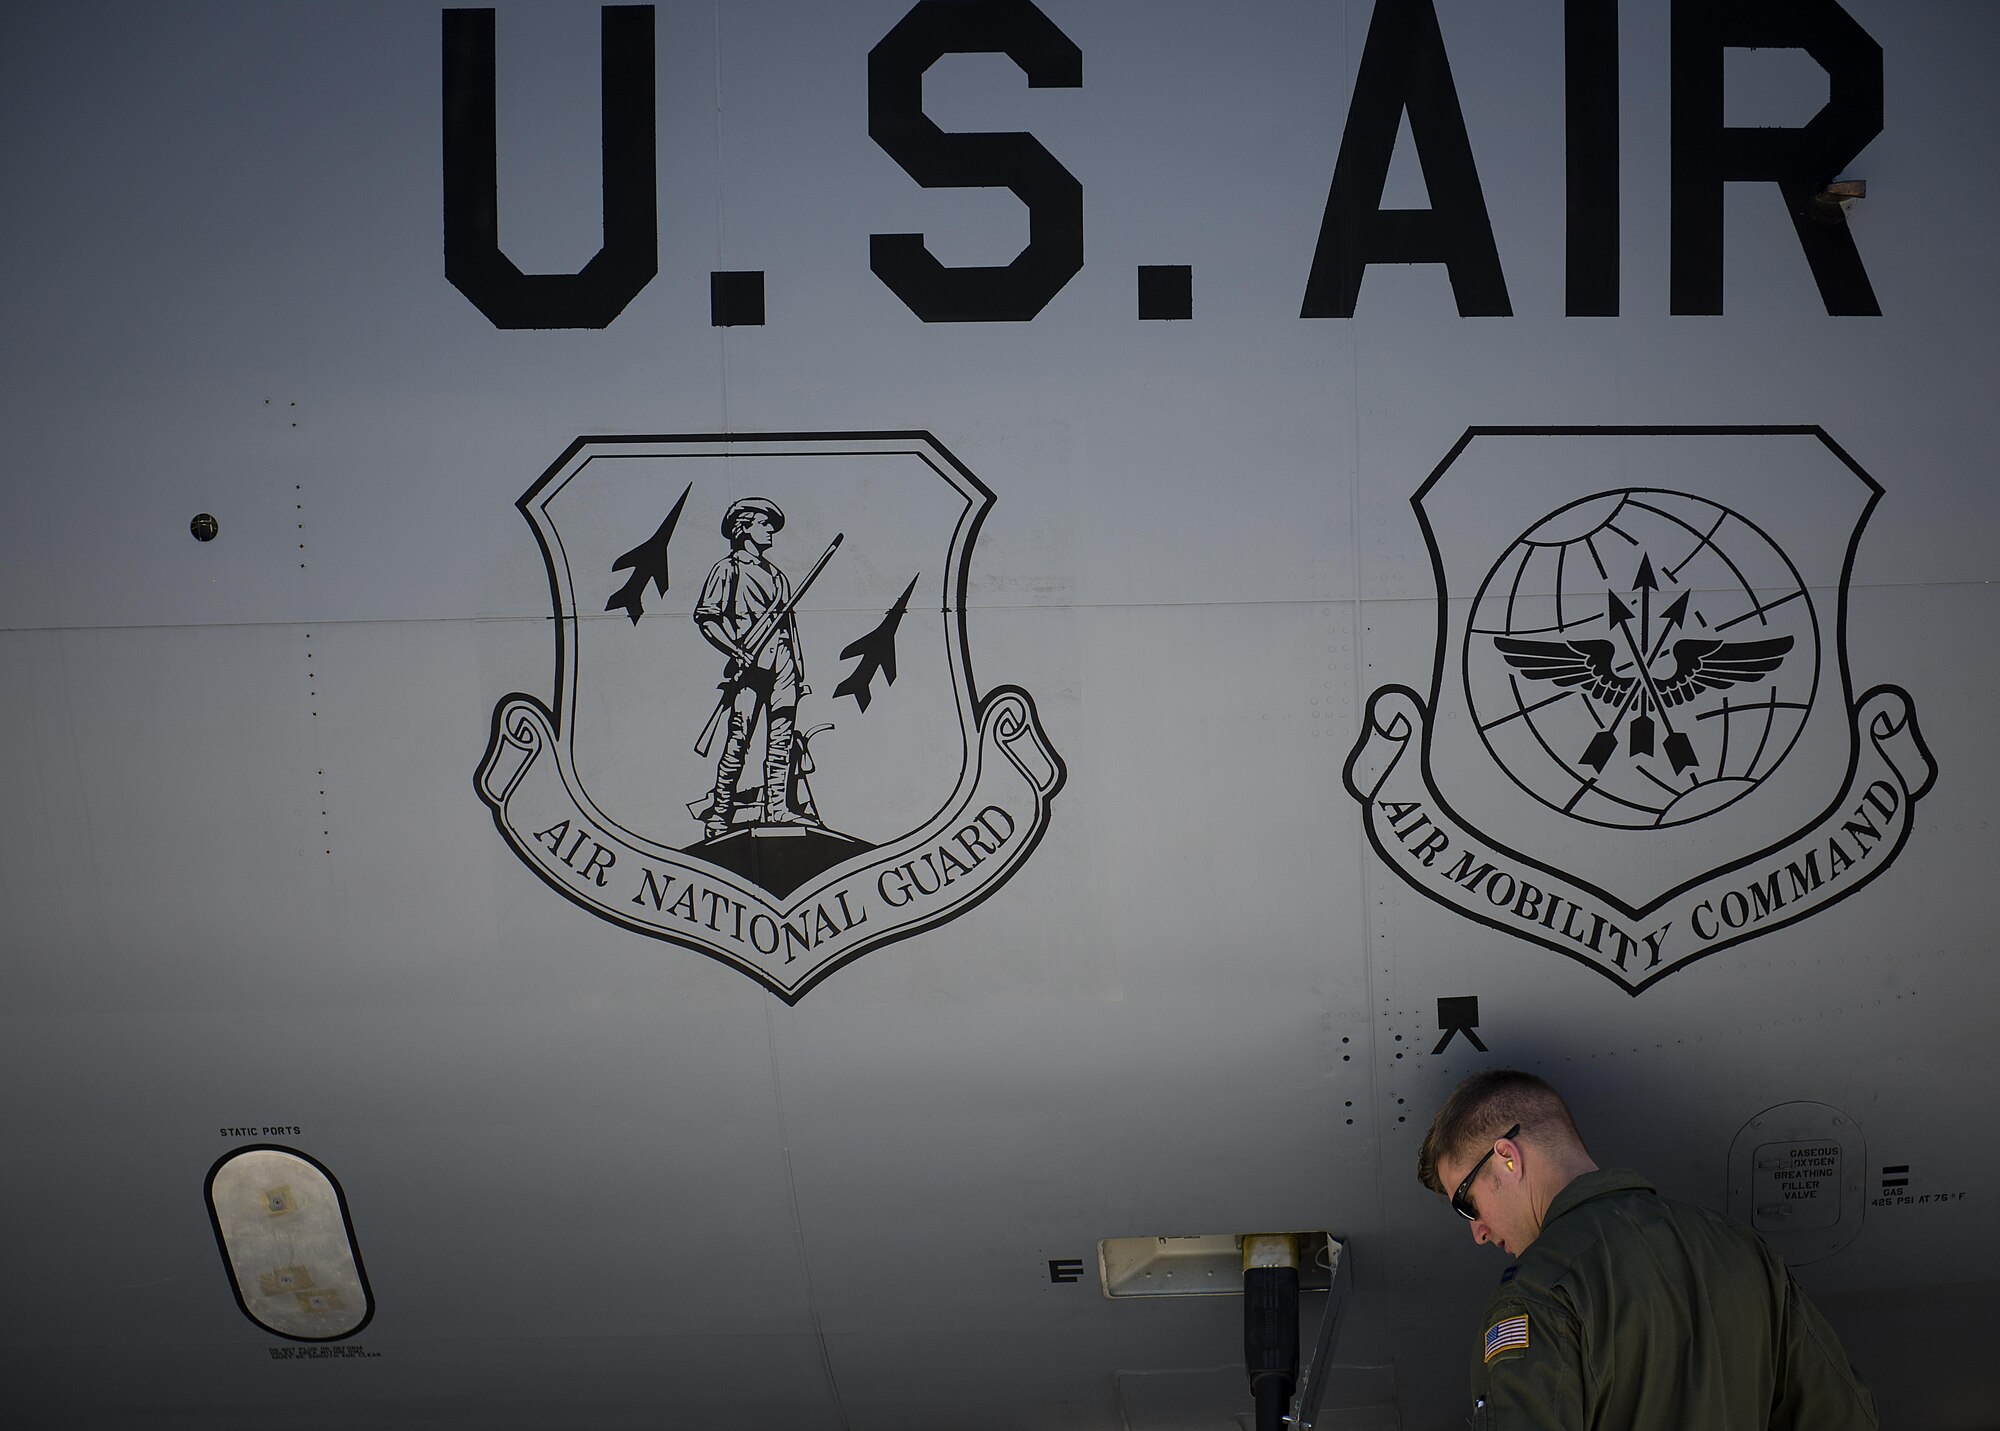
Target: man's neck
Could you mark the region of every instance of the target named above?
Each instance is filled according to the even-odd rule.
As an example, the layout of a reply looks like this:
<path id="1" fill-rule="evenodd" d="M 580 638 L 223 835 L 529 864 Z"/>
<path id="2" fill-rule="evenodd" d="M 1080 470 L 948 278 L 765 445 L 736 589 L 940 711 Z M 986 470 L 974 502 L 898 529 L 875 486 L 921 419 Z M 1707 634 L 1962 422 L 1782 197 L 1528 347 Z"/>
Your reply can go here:
<path id="1" fill-rule="evenodd" d="M 1544 1226 L 1548 1210 L 1556 1198 L 1571 1183 L 1584 1174 L 1598 1170 L 1598 1165 L 1581 1149 L 1554 1152 L 1541 1160 L 1541 1171 L 1531 1184 L 1531 1203 L 1538 1232 Z"/>

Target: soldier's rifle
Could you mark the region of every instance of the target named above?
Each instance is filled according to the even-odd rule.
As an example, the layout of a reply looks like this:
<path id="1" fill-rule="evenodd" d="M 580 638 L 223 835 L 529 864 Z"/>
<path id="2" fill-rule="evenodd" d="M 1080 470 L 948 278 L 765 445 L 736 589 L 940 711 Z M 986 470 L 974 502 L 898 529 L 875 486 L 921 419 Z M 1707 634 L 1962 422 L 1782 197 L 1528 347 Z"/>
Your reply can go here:
<path id="1" fill-rule="evenodd" d="M 745 684 L 763 648 L 794 612 L 798 603 L 842 542 L 845 533 L 837 533 L 828 546 L 802 580 L 785 600 L 772 603 L 753 625 L 739 644 L 748 659 L 747 664 L 732 658 L 719 685 L 720 698 L 694 746 L 695 753 L 706 757 L 719 726 Z"/>

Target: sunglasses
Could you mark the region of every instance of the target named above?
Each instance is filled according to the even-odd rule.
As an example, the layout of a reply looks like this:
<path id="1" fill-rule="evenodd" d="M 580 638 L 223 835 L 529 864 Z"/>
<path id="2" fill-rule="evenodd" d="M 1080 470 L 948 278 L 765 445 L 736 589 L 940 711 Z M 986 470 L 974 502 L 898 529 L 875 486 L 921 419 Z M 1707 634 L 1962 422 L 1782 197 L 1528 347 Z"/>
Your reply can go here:
<path id="1" fill-rule="evenodd" d="M 1452 1195 L 1450 1202 L 1451 1207 L 1468 1221 L 1478 1221 L 1480 1216 L 1470 1199 L 1469 1192 L 1478 1173 L 1497 1150 L 1497 1141 L 1516 1138 L 1522 1126 L 1517 1123 L 1496 1139 L 1494 1144 L 1474 1165 Z"/>

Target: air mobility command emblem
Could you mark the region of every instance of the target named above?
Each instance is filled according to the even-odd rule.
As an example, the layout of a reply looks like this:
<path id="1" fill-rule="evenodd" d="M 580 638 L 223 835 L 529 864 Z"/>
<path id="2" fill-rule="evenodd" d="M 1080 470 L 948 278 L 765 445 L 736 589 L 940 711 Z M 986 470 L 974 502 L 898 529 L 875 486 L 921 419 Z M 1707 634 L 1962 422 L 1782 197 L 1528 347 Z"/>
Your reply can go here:
<path id="1" fill-rule="evenodd" d="M 1345 775 L 1378 853 L 1415 889 L 1471 918 L 1570 955 L 1636 993 L 1694 959 L 1797 921 L 1860 889 L 1895 860 L 1935 772 L 1906 691 L 1882 685 L 1852 697 L 1845 644 L 1847 589 L 1862 528 L 1882 489 L 1818 428 L 1470 430 L 1412 499 L 1430 550 L 1438 597 L 1438 632 L 1431 695 L 1392 685 L 1375 691 Z"/>
<path id="2" fill-rule="evenodd" d="M 551 887 L 604 919 L 731 963 L 790 1002 L 860 953 L 949 920 L 997 890 L 1037 846 L 1065 773 L 1024 690 L 974 685 L 965 611 L 971 549 L 993 494 L 927 434 L 579 439 L 518 502 L 543 550 L 553 600 L 556 664 L 553 701 L 516 693 L 499 702 L 476 784 L 507 844 Z"/>

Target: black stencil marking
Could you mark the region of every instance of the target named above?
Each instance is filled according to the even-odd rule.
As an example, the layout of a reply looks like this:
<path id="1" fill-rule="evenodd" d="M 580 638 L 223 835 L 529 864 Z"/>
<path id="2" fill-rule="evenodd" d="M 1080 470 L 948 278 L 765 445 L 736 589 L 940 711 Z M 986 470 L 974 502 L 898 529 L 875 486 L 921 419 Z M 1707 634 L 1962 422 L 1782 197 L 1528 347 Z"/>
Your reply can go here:
<path id="1" fill-rule="evenodd" d="M 1675 315 L 1723 313 L 1723 184 L 1764 180 L 1778 185 L 1828 314 L 1838 316 L 1879 316 L 1881 311 L 1840 205 L 1819 202 L 1817 197 L 1883 128 L 1883 56 L 1881 48 L 1834 0 L 1676 0 L 1672 14 L 1672 115 L 1670 309 Z M 1802 129 L 1725 127 L 1724 49 L 1732 47 L 1799 48 L 1827 71 L 1829 97 L 1824 107 Z"/>
<path id="2" fill-rule="evenodd" d="M 689 483 L 653 535 L 644 542 L 619 556 L 613 564 L 613 572 L 628 571 L 632 573 L 624 585 L 607 600 L 603 610 L 624 609 L 635 626 L 644 612 L 643 597 L 646 585 L 651 581 L 658 595 L 665 595 L 670 585 L 669 545 L 692 487 Z"/>
<path id="3" fill-rule="evenodd" d="M 877 673 L 881 674 L 885 685 L 893 685 L 896 678 L 895 637 L 921 574 L 915 575 L 875 628 L 842 649 L 840 656 L 842 660 L 854 659 L 857 664 L 835 689 L 834 696 L 852 696 L 860 710 L 867 711 L 872 699 L 871 685 Z"/>
<path id="4" fill-rule="evenodd" d="M 1026 73 L 1030 88 L 1081 86 L 1082 52 L 1030 0 L 920 0 L 870 53 L 868 60 L 869 135 L 918 183 L 927 188 L 1005 187 L 1029 209 L 1029 243 L 1005 266 L 945 267 L 929 252 L 922 234 L 871 234 L 870 269 L 925 322 L 1026 321 L 1035 317 L 1083 266 L 1083 191 L 1080 182 L 1029 133 L 945 133 L 922 111 L 924 74 L 946 54 L 1004 53 Z"/>
<path id="5" fill-rule="evenodd" d="M 443 222 L 446 277 L 500 329 L 600 329 L 608 326 L 658 272 L 655 110 L 654 7 L 650 5 L 604 6 L 601 18 L 601 110 L 604 243 L 596 255 L 576 274 L 524 274 L 501 249 L 498 228 L 498 181 L 494 10 L 449 8 L 442 13 L 443 88 Z"/>
<path id="6" fill-rule="evenodd" d="M 1183 320 L 1192 318 L 1192 290 L 1191 267 L 1183 265 L 1154 266 L 1140 265 L 1137 270 L 1138 317 L 1143 320 Z"/>
<path id="7" fill-rule="evenodd" d="M 1512 311 L 1448 58 L 1431 0 L 1384 0 L 1374 8 L 1301 310 L 1301 318 L 1353 317 L 1365 268 L 1378 263 L 1436 263 L 1445 265 L 1461 316 L 1510 316 Z M 1380 206 L 1401 119 L 1406 112 L 1432 207 L 1424 210 L 1383 210 Z"/>
<path id="8" fill-rule="evenodd" d="M 1433 1054 L 1441 1054 L 1456 1035 L 1462 1033 L 1477 1051 L 1484 1053 L 1489 1051 L 1475 1031 L 1480 1021 L 1478 996 L 1453 996 L 1438 998 L 1438 1024 L 1444 1035 L 1433 1049 Z"/>
<path id="9" fill-rule="evenodd" d="M 1567 0 L 1565 7 L 1566 178 L 1566 315 L 1571 316 L 1617 316 L 1619 309 L 1619 112 L 1617 0 Z"/>
<path id="10" fill-rule="evenodd" d="M 711 324 L 716 327 L 739 326 L 763 326 L 766 320 L 764 277 L 763 271 L 719 271 L 710 273 Z"/>

